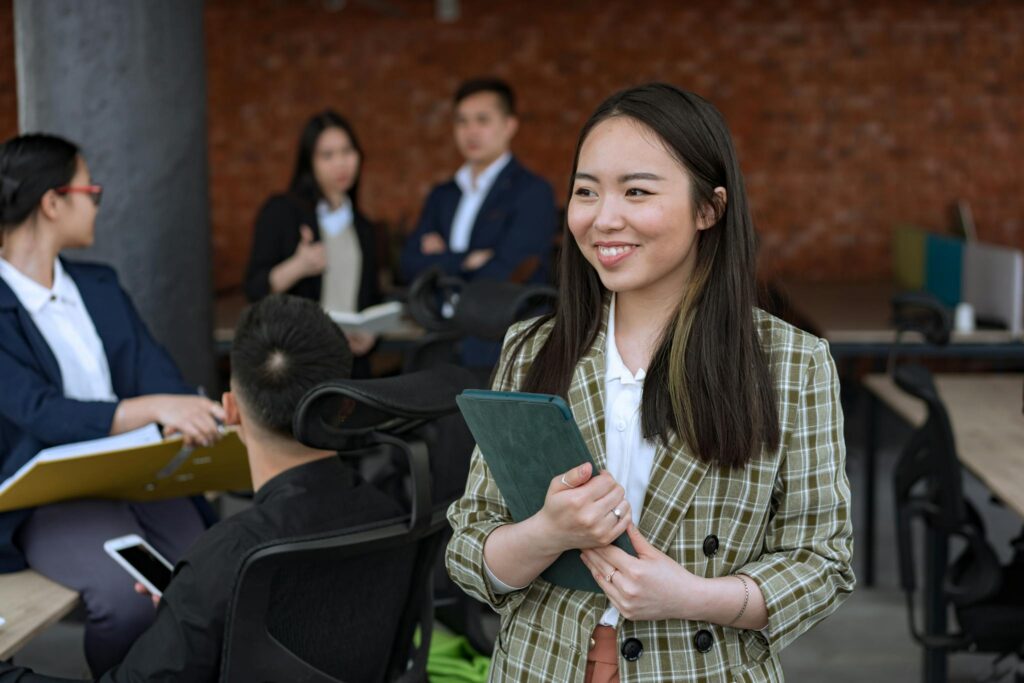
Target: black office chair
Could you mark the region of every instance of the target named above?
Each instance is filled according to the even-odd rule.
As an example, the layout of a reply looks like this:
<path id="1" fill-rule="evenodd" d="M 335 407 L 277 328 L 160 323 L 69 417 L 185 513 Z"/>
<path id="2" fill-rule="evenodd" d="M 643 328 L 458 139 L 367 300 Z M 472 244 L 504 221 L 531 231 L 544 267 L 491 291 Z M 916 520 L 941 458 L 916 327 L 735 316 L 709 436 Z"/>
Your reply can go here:
<path id="1" fill-rule="evenodd" d="M 243 561 L 226 624 L 221 679 L 230 683 L 335 683 L 339 681 L 424 681 L 433 622 L 432 576 L 447 525 L 445 509 L 451 501 L 432 501 L 428 445 L 417 434 L 418 428 L 457 409 L 454 397 L 473 382 L 463 368 L 451 366 L 399 377 L 329 382 L 311 390 L 301 401 L 292 425 L 298 439 L 309 447 L 333 450 L 355 462 L 389 449 L 403 455 L 408 465 L 408 515 L 331 533 L 269 543 L 252 550 Z"/>
<path id="2" fill-rule="evenodd" d="M 526 285 L 508 282 L 466 282 L 459 278 L 446 275 L 439 269 L 432 269 L 420 276 L 409 288 L 408 309 L 411 317 L 428 330 L 428 334 L 414 346 L 405 359 L 405 370 L 409 372 L 431 367 L 438 363 L 456 361 L 459 341 L 471 336 L 499 343 L 513 323 L 540 313 L 554 305 L 558 290 L 546 285 Z M 476 650 L 489 655 L 493 650 L 493 639 L 485 630 L 482 620 L 485 606 L 467 595 L 448 578 L 442 566 L 435 573 L 435 602 L 438 618 L 454 631 L 464 635 Z M 460 415 L 454 414 L 429 425 L 444 460 L 434 463 L 435 468 L 445 468 L 436 483 L 446 491 L 464 490 L 471 455 L 475 442 Z M 478 388 L 488 388 L 493 368 L 471 368 Z M 444 309 L 447 302 L 449 309 L 446 316 Z"/>
<path id="3" fill-rule="evenodd" d="M 925 676 L 943 679 L 946 653 L 956 651 L 991 653 L 999 656 L 1024 655 L 1024 555 L 1019 549 L 1012 563 L 1002 566 L 986 537 L 982 516 L 963 494 L 962 472 L 947 411 L 937 392 L 931 373 L 921 365 L 895 365 L 895 354 L 889 360 L 896 386 L 924 402 L 928 411 L 925 424 L 914 432 L 902 451 L 893 475 L 900 585 L 906 596 L 911 634 L 926 650 Z M 945 343 L 949 336 L 949 317 L 937 303 L 916 297 L 896 307 L 898 325 L 923 332 L 928 343 Z M 922 521 L 925 531 L 925 567 L 918 567 L 915 548 L 920 539 L 914 533 L 914 521 Z M 958 538 L 966 545 L 953 562 L 949 561 L 949 540 Z M 947 609 L 953 608 L 959 629 L 954 631 L 947 623 Z M 918 615 L 917 598 L 923 598 L 923 619 Z M 917 575 L 923 569 L 924 585 L 918 590 Z"/>
<path id="4" fill-rule="evenodd" d="M 538 314 L 553 306 L 558 290 L 548 285 L 487 281 L 466 282 L 459 278 L 447 275 L 437 267 L 426 272 L 410 285 L 408 296 L 408 313 L 413 319 L 429 332 L 415 344 L 405 358 L 404 369 L 408 372 L 428 367 L 441 362 L 456 362 L 459 342 L 470 336 L 493 342 L 501 342 L 509 326 L 518 321 Z M 481 386 L 488 382 L 490 368 L 476 368 Z"/>

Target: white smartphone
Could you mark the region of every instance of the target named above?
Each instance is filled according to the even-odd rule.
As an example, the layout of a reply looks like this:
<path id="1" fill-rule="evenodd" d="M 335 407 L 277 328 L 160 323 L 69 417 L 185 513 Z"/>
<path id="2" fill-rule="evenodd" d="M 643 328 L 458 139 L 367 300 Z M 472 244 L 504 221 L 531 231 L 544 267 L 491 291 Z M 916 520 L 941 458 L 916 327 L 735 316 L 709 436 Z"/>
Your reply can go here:
<path id="1" fill-rule="evenodd" d="M 135 533 L 109 540 L 104 543 L 104 550 L 137 581 L 141 583 L 153 595 L 160 596 L 170 583 L 173 569 L 172 565 L 141 537 Z"/>

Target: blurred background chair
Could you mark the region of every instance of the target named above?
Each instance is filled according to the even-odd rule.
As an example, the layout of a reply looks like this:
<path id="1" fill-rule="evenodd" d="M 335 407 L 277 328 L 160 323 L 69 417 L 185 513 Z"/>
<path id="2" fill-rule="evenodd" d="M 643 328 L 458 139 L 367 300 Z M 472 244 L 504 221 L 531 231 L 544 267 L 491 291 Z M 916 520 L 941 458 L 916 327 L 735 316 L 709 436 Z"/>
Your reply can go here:
<path id="1" fill-rule="evenodd" d="M 924 402 L 927 416 L 924 425 L 914 431 L 901 453 L 893 475 L 899 581 L 906 598 L 911 635 L 925 650 L 924 681 L 945 681 L 946 654 L 959 651 L 995 654 L 994 668 L 1003 658 L 1024 655 L 1024 534 L 1014 541 L 1015 551 L 1011 562 L 1002 565 L 987 537 L 982 517 L 964 494 L 963 475 L 948 414 L 928 369 L 916 364 L 897 365 L 895 349 L 889 360 L 894 382 L 902 390 Z M 912 330 L 922 333 L 928 343 L 941 344 L 948 342 L 951 324 L 949 313 L 939 302 L 926 297 L 904 295 L 893 300 L 895 321 L 900 333 Z M 949 624 L 948 613 L 952 609 L 957 625 Z M 957 546 L 956 558 L 951 561 L 951 543 Z M 1014 680 L 1024 681 L 1024 675 L 1017 673 Z"/>
<path id="2" fill-rule="evenodd" d="M 407 353 L 404 365 L 406 373 L 460 360 L 460 344 L 471 338 L 499 345 L 512 323 L 541 314 L 554 306 L 558 290 L 546 285 L 529 285 L 507 282 L 465 282 L 459 278 L 448 276 L 438 269 L 426 272 L 411 285 L 408 295 L 408 310 L 411 317 L 429 332 Z M 447 495 L 460 495 L 465 487 L 470 460 L 475 443 L 460 414 L 451 414 L 426 427 L 440 457 L 433 464 L 437 489 Z M 484 654 L 492 653 L 494 639 L 484 624 L 483 617 L 488 608 L 467 595 L 448 578 L 442 562 L 435 572 L 435 602 L 438 619 L 454 631 L 465 636 L 473 647 Z M 490 388 L 494 365 L 469 367 L 477 388 Z M 446 532 L 446 543 L 451 532 Z"/>
<path id="3" fill-rule="evenodd" d="M 486 281 L 465 282 L 459 278 L 446 275 L 439 269 L 432 269 L 419 277 L 409 288 L 407 302 L 409 315 L 428 332 L 409 350 L 404 362 L 404 371 L 409 372 L 419 370 L 441 362 L 460 362 L 462 345 L 482 342 L 499 345 L 509 327 L 515 322 L 536 316 L 551 309 L 557 297 L 557 290 L 549 285 Z M 495 365 L 491 363 L 470 366 L 482 386 L 487 385 Z"/>

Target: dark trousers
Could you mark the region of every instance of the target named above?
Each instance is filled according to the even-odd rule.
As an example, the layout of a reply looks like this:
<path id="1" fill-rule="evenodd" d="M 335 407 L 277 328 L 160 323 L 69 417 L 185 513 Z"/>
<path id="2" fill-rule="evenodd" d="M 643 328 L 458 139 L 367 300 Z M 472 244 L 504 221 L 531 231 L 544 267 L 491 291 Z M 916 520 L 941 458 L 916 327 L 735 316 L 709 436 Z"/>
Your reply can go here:
<path id="1" fill-rule="evenodd" d="M 93 676 L 98 676 L 121 660 L 136 638 L 152 623 L 155 613 L 150 598 L 134 593 L 134 579 L 103 551 L 103 543 L 110 539 L 129 534 L 139 534 L 173 564 L 178 561 L 204 529 L 204 524 L 194 504 L 188 498 L 146 503 L 94 500 L 71 501 L 38 507 L 18 532 L 18 542 L 30 566 L 41 574 L 80 593 L 87 613 L 85 629 L 85 655 Z"/>

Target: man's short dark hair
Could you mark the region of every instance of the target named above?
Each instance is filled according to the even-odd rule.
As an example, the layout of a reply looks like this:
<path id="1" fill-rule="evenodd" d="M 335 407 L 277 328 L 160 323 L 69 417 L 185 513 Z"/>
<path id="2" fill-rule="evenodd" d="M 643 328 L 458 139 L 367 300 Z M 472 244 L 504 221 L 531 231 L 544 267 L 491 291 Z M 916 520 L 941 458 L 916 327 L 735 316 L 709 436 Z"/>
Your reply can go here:
<path id="1" fill-rule="evenodd" d="M 244 314 L 236 329 L 230 357 L 233 389 L 250 413 L 249 417 L 266 429 L 285 436 L 293 436 L 292 418 L 302 396 L 311 388 L 325 381 L 348 378 L 351 374 L 352 354 L 344 334 L 314 301 L 283 294 L 273 294 L 254 305 Z"/>
<path id="2" fill-rule="evenodd" d="M 516 100 L 514 92 L 507 82 L 501 79 L 493 77 L 481 77 L 468 80 L 462 83 L 457 90 L 454 97 L 454 103 L 456 107 L 465 99 L 472 95 L 483 92 L 489 92 L 494 94 L 498 97 L 499 103 L 506 115 L 516 116 Z"/>

